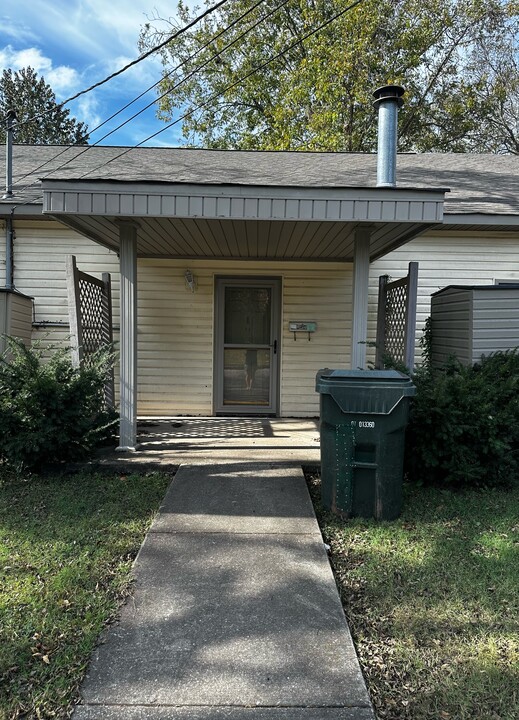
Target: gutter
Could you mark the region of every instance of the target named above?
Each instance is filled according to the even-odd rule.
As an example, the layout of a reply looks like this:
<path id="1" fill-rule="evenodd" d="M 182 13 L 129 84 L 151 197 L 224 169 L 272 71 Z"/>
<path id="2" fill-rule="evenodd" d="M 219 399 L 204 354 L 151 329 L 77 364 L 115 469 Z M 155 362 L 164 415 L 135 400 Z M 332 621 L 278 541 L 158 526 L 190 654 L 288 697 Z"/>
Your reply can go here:
<path id="1" fill-rule="evenodd" d="M 16 119 L 16 114 L 14 110 L 9 110 L 7 114 L 6 153 L 6 191 L 2 199 L 9 199 L 13 198 L 12 176 L 13 134 L 13 124 Z M 14 264 L 13 260 L 14 240 L 14 207 L 12 207 L 9 215 L 6 219 L 6 265 L 5 288 L 9 290 L 13 290 Z"/>
<path id="2" fill-rule="evenodd" d="M 5 288 L 9 290 L 14 289 L 14 260 L 13 256 L 14 246 L 14 224 L 13 220 L 14 208 L 13 208 L 10 215 L 6 219 L 6 251 L 5 255 L 6 261 Z"/>

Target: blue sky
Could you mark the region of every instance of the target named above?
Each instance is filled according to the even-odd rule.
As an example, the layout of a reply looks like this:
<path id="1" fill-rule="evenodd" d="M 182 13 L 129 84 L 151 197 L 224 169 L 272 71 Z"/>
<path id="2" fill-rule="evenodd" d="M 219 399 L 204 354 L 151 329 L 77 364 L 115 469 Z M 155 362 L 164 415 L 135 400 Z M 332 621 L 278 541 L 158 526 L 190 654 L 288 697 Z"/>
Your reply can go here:
<path id="1" fill-rule="evenodd" d="M 175 11 L 177 2 L 164 0 L 14 0 L 0 8 L 0 71 L 6 68 L 18 69 L 29 65 L 42 75 L 61 101 L 102 79 L 138 56 L 138 39 L 141 26 L 153 17 L 169 18 Z M 159 79 L 161 66 L 157 59 L 149 58 L 110 82 L 68 105 L 72 115 L 87 123 L 91 131 L 100 123 Z M 135 145 L 165 125 L 155 118 L 153 107 L 101 142 L 105 145 Z M 91 134 L 90 143 L 96 142 L 107 132 L 154 99 L 156 93 L 151 92 L 97 132 Z M 160 134 L 147 145 L 174 146 L 182 143 L 179 125 Z M 155 22 L 158 27 L 165 27 L 165 23 Z"/>

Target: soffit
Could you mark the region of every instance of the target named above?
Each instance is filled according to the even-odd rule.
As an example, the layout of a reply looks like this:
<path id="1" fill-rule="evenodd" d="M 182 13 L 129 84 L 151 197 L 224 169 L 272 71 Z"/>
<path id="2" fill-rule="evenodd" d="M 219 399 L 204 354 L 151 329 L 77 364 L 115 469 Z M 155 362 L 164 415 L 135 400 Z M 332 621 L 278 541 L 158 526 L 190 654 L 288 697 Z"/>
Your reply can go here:
<path id="1" fill-rule="evenodd" d="M 352 260 L 355 232 L 360 227 L 369 227 L 371 234 L 371 259 L 375 259 L 404 243 L 432 226 L 442 222 L 444 190 L 368 188 L 319 188 L 216 186 L 185 184 L 118 183 L 46 181 L 44 185 L 44 213 L 51 215 L 83 234 L 117 252 L 121 222 L 134 222 L 137 228 L 137 252 L 140 257 L 162 257 L 303 260 Z"/>

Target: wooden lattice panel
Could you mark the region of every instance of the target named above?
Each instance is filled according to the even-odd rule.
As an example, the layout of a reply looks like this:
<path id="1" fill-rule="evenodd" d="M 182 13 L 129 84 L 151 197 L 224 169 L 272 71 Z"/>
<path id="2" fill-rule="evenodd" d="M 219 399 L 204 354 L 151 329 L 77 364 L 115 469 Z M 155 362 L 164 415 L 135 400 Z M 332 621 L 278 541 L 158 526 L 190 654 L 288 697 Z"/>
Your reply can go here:
<path id="1" fill-rule="evenodd" d="M 379 281 L 379 296 L 378 301 L 376 351 L 375 366 L 381 369 L 390 357 L 393 362 L 400 362 L 411 371 L 414 365 L 414 343 L 416 319 L 417 286 L 418 278 L 418 263 L 412 261 L 409 265 L 409 272 L 406 277 L 390 282 L 389 276 L 380 276 Z"/>
<path id="2" fill-rule="evenodd" d="M 103 273 L 102 280 L 79 271 L 74 256 L 67 256 L 67 286 L 68 294 L 72 360 L 75 367 L 80 367 L 89 361 L 93 354 L 102 348 L 112 348 L 113 337 L 112 329 L 111 283 L 109 273 Z M 114 379 L 112 366 L 108 374 L 105 386 L 105 402 L 108 407 L 114 407 Z"/>
<path id="3" fill-rule="evenodd" d="M 406 315 L 407 299 L 407 285 L 388 286 L 386 298 L 385 329 L 385 352 L 395 360 L 405 362 Z"/>
<path id="4" fill-rule="evenodd" d="M 104 341 L 103 320 L 103 287 L 80 274 L 79 281 L 80 318 L 81 318 L 84 359 L 87 360 L 89 356 L 103 346 Z"/>

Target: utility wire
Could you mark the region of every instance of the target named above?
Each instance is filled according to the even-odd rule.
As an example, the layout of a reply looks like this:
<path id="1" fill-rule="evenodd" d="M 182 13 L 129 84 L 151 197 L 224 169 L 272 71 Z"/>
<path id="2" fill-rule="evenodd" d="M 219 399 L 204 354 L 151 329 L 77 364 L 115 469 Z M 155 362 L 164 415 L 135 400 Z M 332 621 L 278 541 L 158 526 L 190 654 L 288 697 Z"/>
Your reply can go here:
<path id="1" fill-rule="evenodd" d="M 282 0 L 281 3 L 268 13 L 260 18 L 242 33 L 201 64 L 196 67 L 178 82 L 132 116 L 113 129 L 98 140 L 92 145 L 85 147 L 83 151 L 74 157 L 76 158 L 86 152 L 92 147 L 96 146 L 102 141 L 126 125 L 147 109 L 154 105 L 157 101 L 163 98 L 179 87 L 188 80 L 238 42 L 256 27 L 288 3 L 291 0 Z"/>
<path id="2" fill-rule="evenodd" d="M 166 46 L 170 41 L 175 39 L 184 33 L 206 17 L 230 0 L 221 0 L 206 10 L 161 43 L 155 46 L 137 58 L 126 65 L 100 81 L 68 98 L 56 106 L 60 108 L 72 101 L 86 94 L 108 82 L 144 60 L 154 53 Z M 17 126 L 22 127 L 31 122 L 44 116 L 57 108 L 52 108 L 22 122 Z"/>
<path id="3" fill-rule="evenodd" d="M 213 94 L 205 101 L 182 115 L 174 121 L 149 136 L 134 146 L 127 148 L 120 153 L 83 174 L 78 179 L 82 179 L 120 158 L 177 124 L 231 89 L 235 87 L 256 73 L 264 69 L 271 63 L 278 59 L 287 53 L 293 48 L 302 43 L 363 2 L 363 0 L 356 0 L 345 8 L 332 16 L 322 23 L 301 37 L 298 38 L 287 46 L 281 51 L 265 62 L 257 66 L 234 82 L 227 86 L 222 90 Z M 33 198 L 28 200 L 21 204 L 26 204 L 40 198 L 41 194 Z M 71 161 L 72 159 L 50 172 L 53 173 L 59 170 Z M 87 152 L 90 146 L 88 146 L 80 154 Z M 43 179 L 49 179 L 49 176 Z M 77 158 L 79 154 L 73 158 Z"/>
<path id="4" fill-rule="evenodd" d="M 192 60 L 212 43 L 237 24 L 264 2 L 264 0 L 259 0 L 231 23 L 220 31 L 155 83 L 110 116 L 88 133 L 91 134 L 95 132 L 160 84 L 163 80 L 169 77 L 183 66 Z M 176 89 L 180 85 L 242 38 L 255 27 L 290 1 L 284 0 L 281 4 L 251 26 L 232 42 L 228 44 L 201 65 L 196 68 L 175 85 L 172 89 Z M 171 89 L 156 98 L 132 116 L 91 145 L 85 146 L 84 151 L 75 155 L 73 159 L 86 152 L 88 148 L 95 146 L 114 133 L 168 94 Z M 34 169 L 17 178 L 18 183 L 42 169 L 78 145 L 78 144 L 64 148 L 57 154 Z M 63 163 L 52 171 L 60 170 L 67 163 Z M 31 183 L 18 191 L 21 192 L 35 183 Z"/>
<path id="5" fill-rule="evenodd" d="M 246 74 L 220 91 L 213 94 L 208 99 L 191 110 L 188 111 L 175 120 L 130 148 L 128 148 L 116 156 L 83 174 L 79 179 L 82 179 L 123 156 L 174 126 L 197 111 L 201 109 L 219 97 L 235 87 L 256 73 L 264 69 L 271 63 L 283 56 L 292 49 L 320 31 L 342 16 L 362 3 L 364 0 L 356 0 L 341 11 L 332 16 L 327 20 L 290 44 L 267 61 L 255 67 Z"/>

